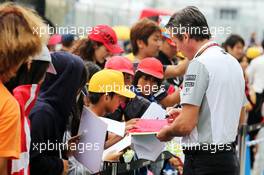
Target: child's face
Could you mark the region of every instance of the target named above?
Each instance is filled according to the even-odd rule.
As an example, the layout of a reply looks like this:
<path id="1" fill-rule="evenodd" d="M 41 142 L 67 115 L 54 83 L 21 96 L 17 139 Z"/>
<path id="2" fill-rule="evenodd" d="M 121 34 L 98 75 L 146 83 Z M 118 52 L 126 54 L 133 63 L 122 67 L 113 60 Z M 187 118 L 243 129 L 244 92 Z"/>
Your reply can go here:
<path id="1" fill-rule="evenodd" d="M 105 62 L 106 58 L 111 55 L 111 54 L 104 45 L 100 46 L 95 49 L 95 58 L 97 62 L 101 63 L 101 64 Z"/>
<path id="2" fill-rule="evenodd" d="M 106 107 L 105 105 L 106 109 L 106 113 L 113 113 L 118 107 L 121 103 L 122 102 L 125 100 L 125 97 L 123 97 L 117 94 L 114 94 L 114 96 L 112 98 L 109 96 L 106 97 Z"/>
<path id="3" fill-rule="evenodd" d="M 124 75 L 125 85 L 130 86 L 132 85 L 133 77 L 133 76 L 127 73 L 124 73 Z"/>
<path id="4" fill-rule="evenodd" d="M 238 60 L 242 58 L 244 51 L 244 46 L 241 42 L 237 42 L 239 43 L 235 44 L 233 48 L 232 48 L 228 46 L 227 49 L 228 53 L 229 53 L 237 59 L 238 59 Z"/>
<path id="5" fill-rule="evenodd" d="M 154 77 L 150 76 L 144 76 L 143 74 L 143 76 L 139 78 L 137 86 L 140 90 L 143 96 L 148 96 L 154 92 L 155 92 L 158 87 L 157 81 L 156 81 Z"/>
<path id="6" fill-rule="evenodd" d="M 151 34 L 147 41 L 147 45 L 145 44 L 144 44 L 142 49 L 143 49 L 145 50 L 141 50 L 144 52 L 145 56 L 150 57 L 154 57 L 158 55 L 162 42 L 161 37 L 161 33 L 159 32 L 153 32 L 155 33 Z"/>

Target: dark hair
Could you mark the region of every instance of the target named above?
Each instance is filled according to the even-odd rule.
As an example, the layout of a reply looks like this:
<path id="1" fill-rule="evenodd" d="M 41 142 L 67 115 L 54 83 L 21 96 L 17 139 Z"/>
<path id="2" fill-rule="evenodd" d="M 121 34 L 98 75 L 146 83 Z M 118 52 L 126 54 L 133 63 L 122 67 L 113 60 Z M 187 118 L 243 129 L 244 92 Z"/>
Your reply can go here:
<path id="1" fill-rule="evenodd" d="M 88 62 L 84 62 L 86 63 L 84 64 L 87 72 L 87 82 L 89 82 L 89 81 L 93 75 L 97 72 L 101 70 L 101 68 L 96 64 L 90 61 L 86 61 Z"/>
<path id="2" fill-rule="evenodd" d="M 161 30 L 158 25 L 158 24 L 151 20 L 146 18 L 144 18 L 132 26 L 130 34 L 130 38 L 132 47 L 132 51 L 135 56 L 138 53 L 139 49 L 137 44 L 137 40 L 141 40 L 147 45 L 148 43 L 148 39 L 153 33 L 158 31 L 160 32 Z"/>
<path id="3" fill-rule="evenodd" d="M 223 44 L 223 46 L 226 52 L 227 50 L 228 45 L 230 48 L 233 48 L 236 44 L 241 43 L 244 47 L 245 43 L 242 37 L 238 35 L 234 34 L 233 34 L 229 36 Z"/>
<path id="4" fill-rule="evenodd" d="M 49 62 L 45 61 L 37 60 L 32 60 L 32 62 L 29 70 L 28 68 L 28 64 L 26 63 L 22 64 L 22 65 L 17 72 L 16 76 L 13 78 L 8 82 L 5 85 L 11 93 L 13 90 L 13 89 L 20 85 L 31 84 L 38 84 L 40 81 L 44 76 L 49 65 Z"/>
<path id="5" fill-rule="evenodd" d="M 95 48 L 93 47 L 97 46 L 99 47 L 103 45 L 104 44 L 96 41 L 91 40 L 84 38 L 86 39 L 81 39 L 76 42 L 73 46 L 70 52 L 81 57 L 83 60 L 88 61 L 94 61 Z"/>
<path id="6" fill-rule="evenodd" d="M 61 42 L 63 46 L 68 47 L 72 46 L 73 42 L 74 43 L 76 36 L 72 34 L 66 34 L 62 35 L 62 37 Z"/>
<path id="7" fill-rule="evenodd" d="M 79 127 L 81 115 L 84 103 L 83 104 L 83 99 L 84 97 L 82 93 L 81 93 L 79 97 L 80 98 L 76 100 L 78 101 L 73 104 L 71 113 L 72 117 L 70 123 L 70 127 L 72 137 L 73 136 L 77 135 Z M 80 89 L 85 86 L 86 86 L 87 78 L 87 72 L 85 68 L 82 73 L 80 86 Z"/>
<path id="8" fill-rule="evenodd" d="M 89 92 L 89 93 L 88 97 L 91 103 L 93 104 L 97 104 L 102 96 L 107 93 L 99 93 Z M 108 97 L 109 95 L 111 99 L 114 97 L 115 93 L 114 92 L 110 92 L 106 94 L 108 94 Z"/>
<path id="9" fill-rule="evenodd" d="M 162 80 L 152 76 L 148 74 L 144 73 L 140 71 L 137 71 L 135 74 L 133 81 L 132 85 L 133 84 L 135 86 L 137 86 L 139 79 L 143 76 L 145 76 L 147 80 L 148 79 L 154 78 L 155 82 L 157 82 L 158 86 L 160 86 L 162 82 Z"/>
<path id="10" fill-rule="evenodd" d="M 206 19 L 204 15 L 200 12 L 198 8 L 193 6 L 189 6 L 173 14 L 165 28 L 170 28 L 171 30 L 179 40 L 183 40 L 183 36 L 182 33 L 185 32 L 189 34 L 191 38 L 196 40 L 197 41 L 201 41 L 205 39 L 210 39 L 211 35 L 209 27 Z M 175 34 L 175 29 L 177 29 L 176 33 Z"/>

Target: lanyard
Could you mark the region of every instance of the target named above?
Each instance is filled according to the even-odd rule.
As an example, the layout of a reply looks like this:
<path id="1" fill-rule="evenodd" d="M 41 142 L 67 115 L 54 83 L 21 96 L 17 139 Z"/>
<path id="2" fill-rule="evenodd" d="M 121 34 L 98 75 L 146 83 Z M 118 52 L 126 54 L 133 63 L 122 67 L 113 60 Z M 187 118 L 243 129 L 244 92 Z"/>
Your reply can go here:
<path id="1" fill-rule="evenodd" d="M 194 58 L 198 57 L 207 49 L 214 46 L 218 46 L 220 45 L 216 43 L 212 43 L 208 45 L 198 52 Z"/>

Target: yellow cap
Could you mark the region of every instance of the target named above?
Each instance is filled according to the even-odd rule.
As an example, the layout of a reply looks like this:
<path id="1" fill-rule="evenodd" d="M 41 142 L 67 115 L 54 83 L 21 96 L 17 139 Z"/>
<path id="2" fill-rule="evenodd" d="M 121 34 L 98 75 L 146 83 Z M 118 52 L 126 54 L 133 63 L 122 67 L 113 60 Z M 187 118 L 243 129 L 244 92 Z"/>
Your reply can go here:
<path id="1" fill-rule="evenodd" d="M 248 48 L 246 52 L 246 56 L 250 59 L 253 59 L 261 55 L 261 51 L 260 48 L 253 46 L 255 47 L 252 47 Z"/>
<path id="2" fill-rule="evenodd" d="M 132 52 L 124 56 L 126 57 L 132 62 L 136 61 L 135 60 L 135 57 Z"/>
<path id="3" fill-rule="evenodd" d="M 88 90 L 90 92 L 100 93 L 104 93 L 113 92 L 122 96 L 128 97 L 129 98 L 133 98 L 135 97 L 135 93 L 126 88 L 126 87 L 124 83 L 124 78 L 123 73 L 115 70 L 105 69 L 102 70 L 94 74 L 90 80 Z"/>
<path id="4" fill-rule="evenodd" d="M 115 32 L 117 36 L 118 40 L 124 40 L 122 41 L 126 40 L 129 40 L 130 38 L 130 28 L 127 26 L 116 26 L 112 27 Z"/>

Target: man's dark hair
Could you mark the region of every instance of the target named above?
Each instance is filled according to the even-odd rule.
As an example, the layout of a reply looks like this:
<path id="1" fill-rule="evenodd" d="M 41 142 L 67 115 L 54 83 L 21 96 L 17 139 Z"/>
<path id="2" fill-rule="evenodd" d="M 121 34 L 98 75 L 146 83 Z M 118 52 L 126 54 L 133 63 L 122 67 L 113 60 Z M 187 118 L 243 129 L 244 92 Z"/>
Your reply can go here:
<path id="1" fill-rule="evenodd" d="M 137 44 L 137 40 L 142 40 L 147 46 L 148 44 L 148 38 L 155 32 L 161 32 L 161 30 L 156 22 L 153 21 L 149 19 L 145 18 L 142 19 L 137 22 L 137 23 L 132 26 L 130 34 L 131 45 L 132 47 L 132 51 L 134 55 L 138 54 L 139 49 Z"/>
<path id="2" fill-rule="evenodd" d="M 165 28 L 169 28 L 172 32 L 179 40 L 183 40 L 183 35 L 181 35 L 185 32 L 189 34 L 191 38 L 196 40 L 197 41 L 201 41 L 205 39 L 210 39 L 211 35 L 210 30 L 205 17 L 199 10 L 197 7 L 191 6 L 189 6 L 173 14 Z"/>
<path id="3" fill-rule="evenodd" d="M 244 47 L 245 43 L 242 37 L 238 35 L 234 34 L 231 34 L 226 40 L 223 44 L 224 49 L 227 51 L 227 47 L 233 48 L 236 44 L 241 43 Z"/>

